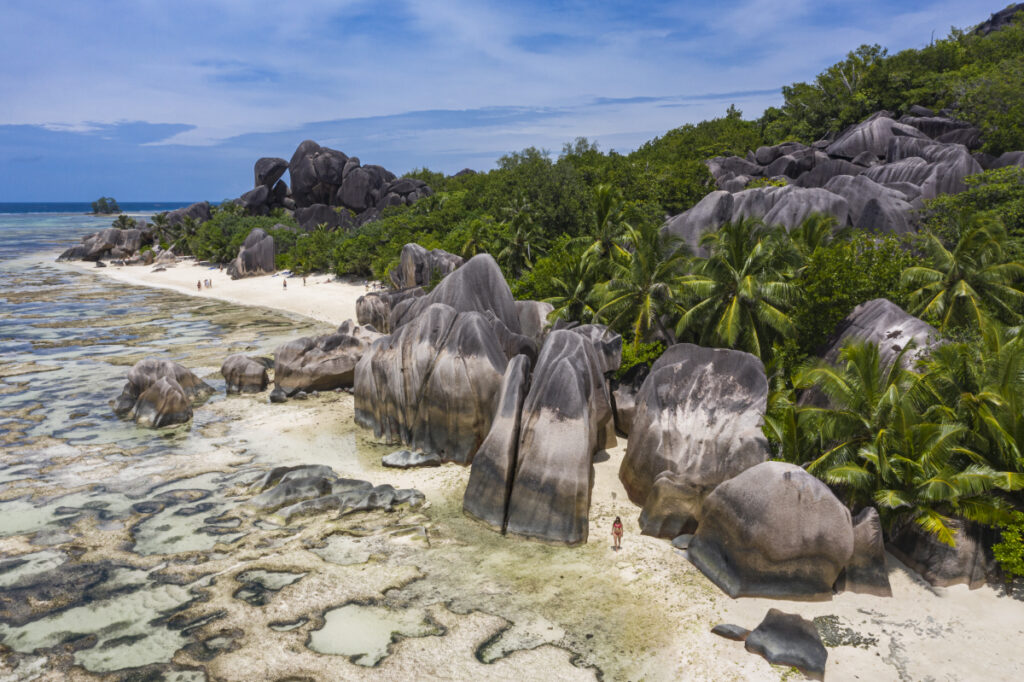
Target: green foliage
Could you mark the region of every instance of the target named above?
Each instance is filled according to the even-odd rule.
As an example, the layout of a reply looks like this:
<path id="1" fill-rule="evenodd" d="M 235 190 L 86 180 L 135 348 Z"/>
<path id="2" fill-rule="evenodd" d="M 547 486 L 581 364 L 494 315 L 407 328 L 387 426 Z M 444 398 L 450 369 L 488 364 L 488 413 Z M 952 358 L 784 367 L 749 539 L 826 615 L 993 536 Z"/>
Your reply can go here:
<path id="1" fill-rule="evenodd" d="M 137 226 L 137 222 L 135 219 L 121 213 L 112 223 L 112 227 L 119 229 L 132 229 Z"/>
<path id="2" fill-rule="evenodd" d="M 275 243 L 276 250 L 280 253 L 288 245 L 277 243 L 277 237 L 288 239 L 280 230 L 273 230 L 275 225 L 281 224 L 295 228 L 296 224 L 293 219 L 283 214 L 260 217 L 246 215 L 241 207 L 229 202 L 225 202 L 214 209 L 212 219 L 194 228 L 190 225 L 186 226 L 179 240 L 192 255 L 201 260 L 208 260 L 214 262 L 226 262 L 236 257 L 239 249 L 247 236 L 253 229 L 262 228 L 270 234 L 276 234 Z"/>
<path id="3" fill-rule="evenodd" d="M 884 297 L 902 307 L 906 307 L 906 292 L 900 283 L 903 270 L 919 262 L 913 255 L 902 247 L 900 241 L 893 236 L 879 237 L 863 233 L 822 246 L 812 246 L 796 283 L 803 295 L 792 311 L 793 323 L 798 330 L 800 350 L 805 353 L 813 353 L 826 341 L 840 323 L 857 305 L 876 298 Z"/>
<path id="4" fill-rule="evenodd" d="M 1024 577 L 1024 512 L 1014 511 L 1011 518 L 1001 526 L 1001 541 L 993 545 L 992 550 L 996 560 L 1008 578 Z"/>
<path id="5" fill-rule="evenodd" d="M 782 187 L 789 184 L 785 179 L 779 178 L 764 177 L 760 178 L 757 178 L 746 185 L 746 189 L 751 189 L 763 187 Z"/>
<path id="6" fill-rule="evenodd" d="M 955 245 L 960 239 L 965 215 L 982 214 L 1001 223 L 1007 230 L 1007 239 L 1003 246 L 1009 255 L 1018 260 L 1024 259 L 1024 167 L 1010 166 L 985 172 L 965 178 L 967 190 L 957 194 L 945 194 L 927 202 L 923 216 L 923 228 L 935 234 L 948 246 Z"/>
<path id="7" fill-rule="evenodd" d="M 116 201 L 113 197 L 100 197 L 99 199 L 91 203 L 92 210 L 93 214 L 100 215 L 106 215 L 122 212 Z"/>
<path id="8" fill-rule="evenodd" d="M 662 342 L 641 343 L 625 344 L 622 349 L 622 358 L 619 370 L 615 371 L 615 379 L 621 379 L 629 370 L 638 365 L 647 365 L 648 367 L 664 353 L 666 347 Z"/>

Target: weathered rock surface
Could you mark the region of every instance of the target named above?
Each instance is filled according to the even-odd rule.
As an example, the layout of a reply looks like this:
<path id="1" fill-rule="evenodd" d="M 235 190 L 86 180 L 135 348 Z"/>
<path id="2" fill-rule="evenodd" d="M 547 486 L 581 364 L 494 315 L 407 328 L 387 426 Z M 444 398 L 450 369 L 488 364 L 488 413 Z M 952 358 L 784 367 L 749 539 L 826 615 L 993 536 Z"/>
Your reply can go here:
<path id="1" fill-rule="evenodd" d="M 208 202 L 204 201 L 195 203 L 189 206 L 173 210 L 166 213 L 166 219 L 168 224 L 173 226 L 183 223 L 186 218 L 191 218 L 199 224 L 208 221 L 212 218 L 211 206 Z"/>
<path id="2" fill-rule="evenodd" d="M 525 355 L 516 355 L 507 365 L 499 390 L 497 407 L 490 430 L 474 457 L 468 483 L 464 495 L 463 512 L 482 521 L 496 531 L 504 532 L 509 500 L 516 466 L 520 433 L 522 407 L 529 389 L 531 362 Z"/>
<path id="3" fill-rule="evenodd" d="M 275 385 L 291 396 L 301 391 L 309 392 L 353 387 L 356 365 L 374 342 L 383 336 L 371 328 L 359 326 L 348 320 L 341 324 L 335 333 L 314 338 L 302 337 L 279 346 L 274 350 Z"/>
<path id="4" fill-rule="evenodd" d="M 399 289 L 417 286 L 426 286 L 450 274 L 463 264 L 464 260 L 459 256 L 440 249 L 428 250 L 418 244 L 410 243 L 403 246 L 400 257 L 400 263 L 397 269 L 391 273 L 392 284 Z"/>
<path id="5" fill-rule="evenodd" d="M 326 204 L 314 204 L 306 207 L 298 208 L 294 211 L 294 216 L 301 229 L 306 232 L 311 232 L 321 225 L 325 225 L 328 230 L 342 229 L 347 230 L 355 226 L 351 211 L 341 207 L 332 207 Z"/>
<path id="6" fill-rule="evenodd" d="M 595 343 L 597 336 L 570 330 L 560 330 L 549 333 L 541 350 L 530 388 L 523 405 L 516 465 L 508 506 L 506 532 L 536 539 L 572 545 L 585 542 L 588 535 L 588 516 L 593 473 L 591 460 L 596 452 L 615 444 L 614 421 L 604 372 L 606 360 Z"/>
<path id="7" fill-rule="evenodd" d="M 687 551 L 689 560 L 730 597 L 753 596 L 781 598 L 828 598 L 841 570 L 848 565 L 854 549 L 854 534 L 849 510 L 836 498 L 826 485 L 798 466 L 772 461 L 759 464 L 720 484 L 704 501 L 701 521 Z"/>
<path id="8" fill-rule="evenodd" d="M 400 302 L 408 298 L 414 298 L 426 295 L 426 291 L 421 287 L 411 287 L 405 289 L 371 292 L 359 297 L 356 302 L 357 320 L 360 325 L 368 325 L 383 333 L 391 333 L 390 319 L 393 308 Z"/>
<path id="9" fill-rule="evenodd" d="M 269 190 L 281 179 L 283 175 L 288 169 L 288 162 L 284 159 L 273 157 L 263 157 L 256 161 L 254 165 L 254 187 L 264 186 Z"/>
<path id="10" fill-rule="evenodd" d="M 908 368 L 939 339 L 937 330 L 923 321 L 908 314 L 899 307 L 886 299 L 874 299 L 858 306 L 839 324 L 821 358 L 830 363 L 837 363 L 841 349 L 850 340 L 854 339 L 877 344 L 881 359 L 885 366 L 889 366 L 908 343 L 915 342 L 916 350 L 904 355 Z"/>
<path id="11" fill-rule="evenodd" d="M 58 257 L 58 261 L 81 260 L 96 262 L 103 258 L 122 259 L 129 257 L 145 245 L 154 243 L 151 232 L 138 229 L 122 229 L 110 227 L 84 237 L 81 245 L 69 248 Z"/>
<path id="12" fill-rule="evenodd" d="M 221 368 L 221 373 L 225 380 L 227 393 L 256 393 L 264 391 L 269 383 L 267 368 L 264 363 L 243 354 L 233 354 L 226 359 Z"/>
<path id="13" fill-rule="evenodd" d="M 412 448 L 440 455 L 442 460 L 468 464 L 489 431 L 497 400 L 497 394 L 508 360 L 492 319 L 477 311 L 459 312 L 444 303 L 434 303 L 388 336 L 377 339 L 357 364 L 355 374 L 355 419 L 358 424 L 374 430 L 375 436 L 391 443 L 404 443 Z"/>
<path id="14" fill-rule="evenodd" d="M 271 274 L 276 271 L 275 262 L 275 245 L 273 237 L 260 228 L 255 228 L 249 233 L 239 251 L 238 256 L 227 266 L 227 273 L 234 279 L 267 274 Z"/>
<path id="15" fill-rule="evenodd" d="M 886 597 L 892 596 L 887 567 L 883 534 L 878 513 L 873 507 L 866 507 L 853 519 L 854 547 L 851 559 L 837 583 L 837 589 Z"/>
<path id="16" fill-rule="evenodd" d="M 770 609 L 764 619 L 745 639 L 745 650 L 762 656 L 772 665 L 792 666 L 809 675 L 821 678 L 824 674 L 828 654 L 814 623 L 795 614 L 788 614 L 776 609 Z"/>
<path id="17" fill-rule="evenodd" d="M 984 529 L 976 525 L 957 520 L 951 522 L 954 532 L 955 546 L 951 547 L 913 523 L 906 524 L 895 531 L 888 548 L 891 553 L 933 585 L 944 587 L 959 584 L 967 584 L 971 590 L 980 587 L 997 576 L 997 566 L 988 547 L 998 539 L 993 531 Z"/>
<path id="18" fill-rule="evenodd" d="M 704 500 L 719 484 L 766 460 L 769 454 L 768 445 L 761 428 L 767 405 L 768 385 L 763 365 L 755 356 L 740 351 L 706 348 L 690 344 L 677 344 L 670 347 L 653 365 L 636 398 L 635 414 L 629 430 L 630 437 L 619 474 L 631 501 L 642 507 L 640 526 L 644 534 L 669 538 L 694 531 L 701 519 Z"/>
<path id="19" fill-rule="evenodd" d="M 643 363 L 630 368 L 619 380 L 612 380 L 610 387 L 615 413 L 615 423 L 617 431 L 628 437 L 636 409 L 636 398 L 651 369 Z"/>
<path id="20" fill-rule="evenodd" d="M 540 301 L 521 300 L 514 301 L 521 329 L 521 333 L 535 342 L 539 348 L 542 344 L 544 333 L 548 324 L 547 320 L 548 316 L 554 309 L 552 304 Z"/>
<path id="21" fill-rule="evenodd" d="M 440 466 L 442 463 L 440 457 L 434 453 L 429 454 L 420 452 L 413 452 L 409 450 L 399 450 L 386 455 L 382 459 L 382 465 L 386 467 L 405 469 L 413 468 L 432 467 Z"/>
<path id="22" fill-rule="evenodd" d="M 157 427 L 188 422 L 192 416 L 192 404 L 209 396 L 214 390 L 186 368 L 172 361 L 153 358 L 147 358 L 135 364 L 129 372 L 120 396 L 110 403 L 116 415 L 132 419 L 144 426 Z"/>
<path id="23" fill-rule="evenodd" d="M 749 630 L 740 626 L 732 624 L 720 624 L 713 627 L 711 631 L 712 633 L 727 639 L 735 641 L 745 641 L 750 634 Z"/>

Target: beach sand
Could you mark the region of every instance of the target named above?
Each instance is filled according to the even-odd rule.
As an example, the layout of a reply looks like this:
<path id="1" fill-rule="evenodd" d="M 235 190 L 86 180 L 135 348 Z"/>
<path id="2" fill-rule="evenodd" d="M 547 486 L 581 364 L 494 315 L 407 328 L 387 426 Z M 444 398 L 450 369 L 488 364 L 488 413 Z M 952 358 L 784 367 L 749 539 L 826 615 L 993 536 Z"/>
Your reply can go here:
<path id="1" fill-rule="evenodd" d="M 752 630 L 772 607 L 809 618 L 826 617 L 832 624 L 826 680 L 1024 680 L 1024 597 L 1019 590 L 988 586 L 972 591 L 965 587 L 933 588 L 889 555 L 893 598 L 845 593 L 823 602 L 796 602 L 761 599 L 729 599 L 665 540 L 639 536 L 636 524 L 639 509 L 629 501 L 617 475 L 627 441 L 595 458 L 589 542 L 580 548 L 558 548 L 496 535 L 463 517 L 460 504 L 469 469 L 450 464 L 431 470 L 394 471 L 381 468 L 378 454 L 353 468 L 337 458 L 338 444 L 351 438 L 352 400 L 348 395 L 269 406 L 264 395 L 237 397 L 216 405 L 232 432 L 246 434 L 250 455 L 279 464 L 329 464 L 341 473 L 423 490 L 432 504 L 431 549 L 418 554 L 415 563 L 427 577 L 391 594 L 411 603 L 444 597 L 458 613 L 486 613 L 518 624 L 501 637 L 535 646 L 547 644 L 581 653 L 579 663 L 601 666 L 606 679 L 778 680 L 802 677 L 745 651 L 742 644 L 713 636 L 709 630 L 718 623 L 734 623 Z M 300 278 L 291 278 L 286 292 L 280 275 L 231 280 L 222 272 L 184 261 L 164 272 L 152 272 L 153 267 L 74 266 L 127 283 L 171 289 L 186 294 L 284 310 L 334 324 L 355 316 L 355 302 L 365 287 L 313 277 L 304 288 Z M 523 680 L 558 676 L 548 649 L 519 646 L 513 667 Z M 211 665 L 218 670 L 261 660 L 266 640 L 250 641 L 232 656 L 221 656 Z M 427 640 L 407 640 L 395 645 L 395 666 L 408 655 L 417 666 L 427 654 L 412 654 L 416 646 L 434 646 Z M 622 517 L 627 531 L 622 552 L 611 551 L 610 526 L 616 514 Z M 451 674 L 470 674 L 471 658 L 451 659 Z M 213 289 L 196 290 L 195 280 L 213 279 Z M 490 625 L 479 632 L 481 639 L 501 633 Z M 309 652 L 294 643 L 295 655 L 305 660 Z M 560 673 L 574 669 L 556 655 Z"/>
<path id="2" fill-rule="evenodd" d="M 166 266 L 164 271 L 155 271 L 157 266 L 122 266 L 108 263 L 106 268 L 97 268 L 92 263 L 74 262 L 67 264 L 75 268 L 129 284 L 173 290 L 183 294 L 221 300 L 238 304 L 258 306 L 289 312 L 336 325 L 348 319 L 356 320 L 356 300 L 368 291 L 365 284 L 336 280 L 333 276 L 321 274 L 305 278 L 305 286 L 302 277 L 286 277 L 280 273 L 232 280 L 227 273 L 216 266 L 200 265 L 193 259 L 181 259 L 178 263 Z M 199 289 L 196 282 L 211 280 L 213 287 Z"/>

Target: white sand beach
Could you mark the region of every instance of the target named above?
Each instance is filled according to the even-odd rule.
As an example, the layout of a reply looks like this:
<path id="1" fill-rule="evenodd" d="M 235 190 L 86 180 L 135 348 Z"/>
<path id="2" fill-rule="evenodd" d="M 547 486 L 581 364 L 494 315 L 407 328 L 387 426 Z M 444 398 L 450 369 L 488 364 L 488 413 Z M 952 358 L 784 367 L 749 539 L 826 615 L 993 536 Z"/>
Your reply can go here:
<path id="1" fill-rule="evenodd" d="M 330 275 L 319 274 L 305 278 L 299 276 L 287 277 L 283 273 L 232 280 L 226 271 L 214 266 L 198 264 L 194 259 L 181 259 L 178 263 L 166 266 L 158 272 L 156 266 L 121 266 L 110 263 L 104 268 L 96 268 L 92 263 L 80 262 L 68 263 L 73 267 L 129 284 L 166 289 L 193 296 L 211 298 L 238 304 L 258 306 L 289 312 L 336 325 L 348 319 L 356 319 L 356 300 L 368 291 L 366 285 L 339 280 Z M 196 283 L 210 279 L 212 286 L 199 288 Z"/>

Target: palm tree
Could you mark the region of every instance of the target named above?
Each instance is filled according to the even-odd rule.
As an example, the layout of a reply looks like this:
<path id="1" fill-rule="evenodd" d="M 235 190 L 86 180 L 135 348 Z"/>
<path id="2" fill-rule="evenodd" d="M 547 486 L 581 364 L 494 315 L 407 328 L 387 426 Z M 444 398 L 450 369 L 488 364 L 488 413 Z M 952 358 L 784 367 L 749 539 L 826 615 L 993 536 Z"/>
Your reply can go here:
<path id="1" fill-rule="evenodd" d="M 486 244 L 489 224 L 480 218 L 473 218 L 466 227 L 466 238 L 460 248 L 460 254 L 463 258 L 468 259 L 482 252 L 486 251 Z"/>
<path id="2" fill-rule="evenodd" d="M 540 242 L 540 236 L 533 220 L 529 204 L 524 200 L 515 200 L 514 202 L 503 210 L 510 217 L 503 225 L 507 231 L 504 247 L 497 253 L 497 258 L 504 266 L 508 274 L 514 277 L 518 277 L 524 269 L 531 268 L 534 262 L 534 255 L 543 255 L 544 249 Z"/>
<path id="3" fill-rule="evenodd" d="M 544 299 L 546 303 L 551 303 L 555 309 L 549 316 L 550 320 L 562 319 L 584 323 L 592 322 L 596 310 L 593 304 L 594 295 L 593 286 L 593 270 L 591 262 L 585 258 L 582 257 L 570 260 L 563 276 L 550 278 L 557 292 L 555 296 Z"/>
<path id="4" fill-rule="evenodd" d="M 959 241 L 950 251 L 933 232 L 925 236 L 924 248 L 931 264 L 907 268 L 902 275 L 903 283 L 913 288 L 910 298 L 910 312 L 914 315 L 936 319 L 942 331 L 954 327 L 981 327 L 991 311 L 1005 322 L 1019 323 L 1024 320 L 1020 312 L 1024 306 L 1024 292 L 1019 287 L 1024 278 L 1024 264 L 1010 261 L 1004 247 L 1008 237 L 1003 223 L 980 214 L 963 215 L 957 219 L 962 223 Z"/>
<path id="5" fill-rule="evenodd" d="M 812 214 L 792 230 L 788 232 L 788 241 L 793 251 L 792 259 L 797 266 L 793 275 L 798 275 L 814 252 L 819 248 L 825 247 L 832 243 L 839 235 L 844 233 L 845 229 L 836 231 L 837 220 L 832 216 L 825 214 Z"/>
<path id="6" fill-rule="evenodd" d="M 677 323 L 676 332 L 680 337 L 688 333 L 700 344 L 741 349 L 765 358 L 776 339 L 794 336 L 795 327 L 787 312 L 798 297 L 797 289 L 787 281 L 786 275 L 791 263 L 780 243 L 780 228 L 767 228 L 758 219 L 745 219 L 739 222 L 727 223 L 718 230 L 704 235 L 700 244 L 710 249 L 710 258 L 699 263 L 697 271 L 681 279 L 678 288 L 684 312 Z"/>
<path id="7" fill-rule="evenodd" d="M 598 294 L 603 302 L 595 316 L 607 320 L 611 326 L 622 328 L 628 324 L 635 348 L 645 339 L 653 328 L 661 339 L 671 342 L 672 338 L 661 322 L 661 318 L 672 307 L 673 291 L 683 273 L 688 253 L 676 244 L 667 244 L 661 235 L 659 226 L 652 222 L 637 228 L 625 224 L 625 242 L 630 250 L 624 250 L 621 258 L 612 261 L 613 278 L 598 287 Z"/>
<path id="8" fill-rule="evenodd" d="M 112 227 L 123 230 L 135 228 L 137 224 L 135 219 L 121 213 L 112 223 Z"/>
<path id="9" fill-rule="evenodd" d="M 593 222 L 589 236 L 580 237 L 584 243 L 589 242 L 584 250 L 584 257 L 594 260 L 615 259 L 627 255 L 620 242 L 624 234 L 630 226 L 626 220 L 621 192 L 608 184 L 598 184 L 594 190 L 594 201 Z"/>
<path id="10" fill-rule="evenodd" d="M 157 213 L 152 218 L 152 223 L 156 237 L 158 242 L 165 240 L 167 235 L 166 234 L 169 225 L 166 213 Z"/>
<path id="11" fill-rule="evenodd" d="M 1024 476 L 1010 472 L 997 472 L 967 446 L 969 428 L 956 420 L 934 420 L 935 413 L 913 399 L 919 375 L 903 368 L 903 356 L 914 344 L 908 344 L 891 365 L 882 364 L 876 344 L 853 341 L 841 350 L 838 367 L 822 364 L 798 371 L 795 383 L 802 388 L 815 387 L 829 397 L 829 407 L 800 407 L 802 436 L 824 453 L 807 464 L 807 470 L 837 488 L 853 508 L 874 504 L 887 528 L 913 521 L 948 545 L 954 544 L 953 516 L 992 525 L 1006 519 L 1010 508 L 1002 498 L 992 494 L 993 489 L 1013 490 L 1024 486 Z"/>

